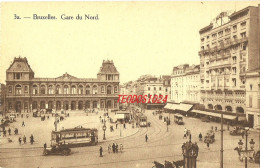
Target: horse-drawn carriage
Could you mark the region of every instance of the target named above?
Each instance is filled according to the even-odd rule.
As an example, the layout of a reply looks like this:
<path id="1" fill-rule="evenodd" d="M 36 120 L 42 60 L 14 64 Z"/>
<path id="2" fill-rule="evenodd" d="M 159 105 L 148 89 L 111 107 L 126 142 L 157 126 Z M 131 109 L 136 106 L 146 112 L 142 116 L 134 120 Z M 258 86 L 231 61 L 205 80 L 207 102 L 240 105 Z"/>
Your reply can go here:
<path id="1" fill-rule="evenodd" d="M 209 130 L 204 138 L 204 143 L 208 143 L 207 142 L 211 143 L 215 142 L 215 134 L 213 130 Z"/>
<path id="2" fill-rule="evenodd" d="M 174 160 L 173 162 L 167 161 L 165 159 L 165 163 L 163 164 L 156 161 L 152 162 L 154 163 L 154 166 L 151 168 L 182 168 L 184 165 L 184 160 L 179 160 L 175 162 Z"/>
<path id="3" fill-rule="evenodd" d="M 237 126 L 232 130 L 230 131 L 230 135 L 238 136 L 242 136 L 240 135 L 244 134 L 244 129 L 241 127 L 237 127 Z"/>

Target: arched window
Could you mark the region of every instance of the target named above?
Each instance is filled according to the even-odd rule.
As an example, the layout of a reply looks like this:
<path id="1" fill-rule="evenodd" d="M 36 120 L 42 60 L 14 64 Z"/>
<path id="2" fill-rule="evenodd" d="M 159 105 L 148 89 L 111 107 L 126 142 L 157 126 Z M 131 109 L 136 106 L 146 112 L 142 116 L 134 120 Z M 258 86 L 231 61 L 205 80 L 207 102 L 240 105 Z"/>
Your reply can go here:
<path id="1" fill-rule="evenodd" d="M 118 104 L 116 99 L 114 102 L 114 108 L 117 108 L 117 104 Z"/>
<path id="2" fill-rule="evenodd" d="M 101 93 L 104 93 L 105 89 L 105 87 L 103 86 L 101 86 Z"/>
<path id="3" fill-rule="evenodd" d="M 109 84 L 109 86 L 107 86 L 107 94 L 112 94 L 112 88 Z"/>
<path id="4" fill-rule="evenodd" d="M 60 85 L 57 85 L 56 88 L 56 94 L 61 94 L 61 89 Z"/>
<path id="5" fill-rule="evenodd" d="M 78 91 L 79 94 L 83 94 L 83 87 L 84 86 L 80 85 Z"/>
<path id="6" fill-rule="evenodd" d="M 45 85 L 41 85 L 40 92 L 41 94 L 45 94 L 45 89 L 46 91 Z"/>
<path id="7" fill-rule="evenodd" d="M 53 86 L 51 85 L 49 85 L 48 88 L 48 94 L 54 94 L 53 90 Z"/>
<path id="8" fill-rule="evenodd" d="M 38 86 L 37 85 L 33 85 L 33 94 L 38 94 Z"/>
<path id="9" fill-rule="evenodd" d="M 69 89 L 67 85 L 65 85 L 64 88 L 64 94 L 69 94 Z"/>
<path id="10" fill-rule="evenodd" d="M 71 88 L 71 94 L 76 94 L 76 86 L 74 84 Z"/>
<path id="11" fill-rule="evenodd" d="M 86 87 L 86 94 L 89 95 L 90 93 L 90 86 L 88 84 Z"/>
<path id="12" fill-rule="evenodd" d="M 97 101 L 93 101 L 93 108 L 97 108 Z"/>
<path id="13" fill-rule="evenodd" d="M 97 94 L 98 92 L 97 86 L 95 84 L 93 87 L 93 94 Z"/>
<path id="14" fill-rule="evenodd" d="M 118 86 L 115 86 L 114 88 L 114 92 L 117 93 L 118 91 Z"/>
<path id="15" fill-rule="evenodd" d="M 24 93 L 28 93 L 28 86 L 24 86 Z"/>
<path id="16" fill-rule="evenodd" d="M 17 94 L 21 94 L 21 85 L 16 85 L 15 90 L 16 95 Z"/>

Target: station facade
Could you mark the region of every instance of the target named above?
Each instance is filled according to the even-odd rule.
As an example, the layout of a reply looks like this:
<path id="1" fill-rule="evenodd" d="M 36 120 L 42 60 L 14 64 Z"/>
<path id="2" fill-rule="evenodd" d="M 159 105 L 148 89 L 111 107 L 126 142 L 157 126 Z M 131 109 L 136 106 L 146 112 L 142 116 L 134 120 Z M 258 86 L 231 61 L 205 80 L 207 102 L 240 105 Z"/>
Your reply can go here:
<path id="1" fill-rule="evenodd" d="M 14 58 L 14 60 L 10 66 L 6 71 L 6 109 L 10 112 L 30 112 L 34 110 L 48 109 L 57 110 L 74 110 L 97 109 L 117 109 L 118 105 L 117 101 L 119 92 L 119 74 L 113 62 L 109 60 L 104 60 L 97 75 L 97 78 L 78 78 L 66 73 L 59 77 L 55 78 L 38 78 L 33 75 L 35 75 L 26 58 L 22 58 Z"/>

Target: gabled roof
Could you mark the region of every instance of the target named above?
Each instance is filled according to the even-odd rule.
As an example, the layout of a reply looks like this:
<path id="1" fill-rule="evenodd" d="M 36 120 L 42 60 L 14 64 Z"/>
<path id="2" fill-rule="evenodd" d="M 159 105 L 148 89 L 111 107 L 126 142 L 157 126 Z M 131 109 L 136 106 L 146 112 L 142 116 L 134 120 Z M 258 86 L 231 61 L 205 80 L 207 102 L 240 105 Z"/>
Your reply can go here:
<path id="1" fill-rule="evenodd" d="M 100 68 L 100 72 L 99 70 L 98 74 L 119 74 L 119 73 L 114 65 L 113 61 L 107 60 L 105 61 L 104 59 L 101 67 Z"/>
<path id="2" fill-rule="evenodd" d="M 55 79 L 78 79 L 78 78 L 71 75 L 66 72 L 66 73 L 61 76 Z"/>
<path id="3" fill-rule="evenodd" d="M 30 66 L 28 62 L 26 57 L 23 58 L 19 57 L 17 58 L 15 57 L 12 63 L 8 69 L 7 68 L 6 72 L 32 72 L 33 74 L 33 71 Z"/>

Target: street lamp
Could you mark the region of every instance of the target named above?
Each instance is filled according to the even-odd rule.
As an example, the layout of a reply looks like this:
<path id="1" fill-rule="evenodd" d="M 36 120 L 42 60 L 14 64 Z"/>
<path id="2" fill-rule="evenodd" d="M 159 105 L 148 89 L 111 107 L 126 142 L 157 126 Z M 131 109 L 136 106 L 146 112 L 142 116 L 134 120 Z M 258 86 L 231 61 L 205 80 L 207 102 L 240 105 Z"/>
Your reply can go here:
<path id="1" fill-rule="evenodd" d="M 250 143 L 249 141 L 251 150 L 255 149 L 254 148 L 254 145 L 255 143 L 253 139 L 251 139 Z"/>
<path id="2" fill-rule="evenodd" d="M 243 144 L 244 144 L 241 139 L 240 139 L 238 143 L 239 149 L 240 150 L 242 150 Z"/>
<path id="3" fill-rule="evenodd" d="M 106 121 L 104 119 L 104 124 L 102 128 L 104 132 L 103 136 L 103 140 L 106 140 L 105 134 L 106 128 L 106 123 L 105 125 Z"/>
<path id="4" fill-rule="evenodd" d="M 245 144 L 245 150 L 242 150 L 243 146 L 244 143 L 243 143 L 241 139 L 240 139 L 238 143 L 240 152 L 243 153 L 245 153 L 245 168 L 247 168 L 247 157 L 251 154 L 249 153 L 254 152 L 254 145 L 255 143 L 253 139 L 251 139 L 250 143 L 249 141 L 250 144 L 250 148 L 252 148 L 248 150 L 248 145 L 247 147 L 248 143 L 248 134 L 249 127 L 246 127 L 245 130 L 246 141 Z"/>

